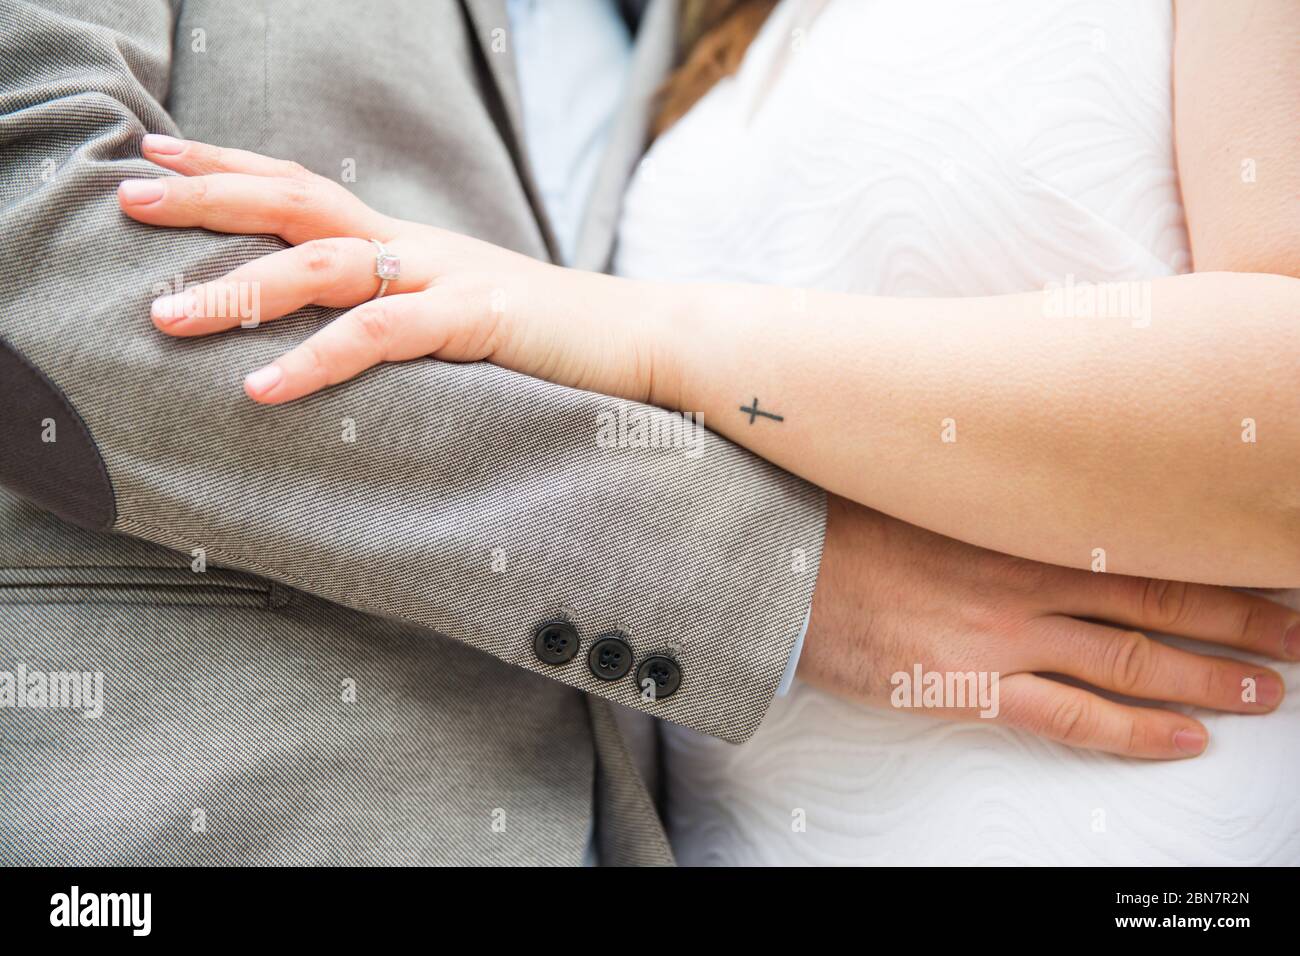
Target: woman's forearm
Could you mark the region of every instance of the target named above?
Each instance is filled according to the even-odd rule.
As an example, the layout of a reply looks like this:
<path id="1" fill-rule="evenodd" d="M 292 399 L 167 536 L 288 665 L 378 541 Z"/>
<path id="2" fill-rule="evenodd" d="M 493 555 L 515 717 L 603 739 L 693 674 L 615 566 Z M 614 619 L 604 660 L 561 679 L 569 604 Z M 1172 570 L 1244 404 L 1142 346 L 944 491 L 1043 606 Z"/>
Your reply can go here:
<path id="1" fill-rule="evenodd" d="M 423 358 L 491 362 L 557 383 L 705 414 L 708 426 L 828 489 L 916 524 L 998 550 L 1073 566 L 1100 568 L 1163 578 L 1252 585 L 1300 585 L 1300 401 L 1295 382 L 1300 343 L 1300 279 L 1250 274 L 1206 274 L 979 299 L 884 299 L 763 287 L 669 286 L 564 270 L 455 233 L 379 215 L 337 185 L 291 168 L 301 181 L 289 189 L 275 160 L 191 143 L 180 152 L 149 157 L 185 175 L 121 186 L 122 210 L 148 224 L 239 232 L 267 223 L 295 244 L 152 305 L 153 322 L 172 337 L 204 335 L 239 327 L 242 318 L 219 306 L 243 288 L 264 288 L 258 322 L 271 322 L 311 303 L 350 309 L 243 381 L 252 401 L 280 405 L 346 381 L 379 363 Z M 377 288 L 377 250 L 364 236 L 381 236 L 397 276 Z"/>
<path id="2" fill-rule="evenodd" d="M 1223 270 L 1261 272 L 1300 276 L 1300 167 L 1293 158 L 1300 152 L 1300 23 L 1294 0 L 1255 0 L 1244 17 L 1240 5 L 1210 0 L 1177 0 L 1175 5 L 1174 118 L 1178 175 L 1194 268 L 1198 271 Z"/>
<path id="3" fill-rule="evenodd" d="M 1106 571 L 1238 585 L 1300 586 L 1300 281 L 1276 276 L 1221 273 L 1128 283 L 1126 307 L 1117 288 L 1079 288 L 984 298 L 944 299 L 878 298 L 747 286 L 679 287 L 672 295 L 676 368 L 657 382 L 655 401 L 704 414 L 706 426 L 826 489 L 932 530 L 1001 551 L 1065 565 L 1096 568 L 1103 553 Z"/>

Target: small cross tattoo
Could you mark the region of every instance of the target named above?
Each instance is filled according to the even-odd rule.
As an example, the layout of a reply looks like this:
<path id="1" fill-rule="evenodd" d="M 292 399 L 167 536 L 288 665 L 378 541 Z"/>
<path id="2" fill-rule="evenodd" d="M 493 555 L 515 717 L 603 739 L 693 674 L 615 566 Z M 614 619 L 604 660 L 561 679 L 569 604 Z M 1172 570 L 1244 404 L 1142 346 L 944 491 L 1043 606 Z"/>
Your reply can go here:
<path id="1" fill-rule="evenodd" d="M 779 422 L 784 420 L 783 416 L 766 411 L 759 410 L 756 396 L 752 401 L 752 406 L 740 406 L 740 412 L 749 414 L 751 426 L 759 415 Z"/>

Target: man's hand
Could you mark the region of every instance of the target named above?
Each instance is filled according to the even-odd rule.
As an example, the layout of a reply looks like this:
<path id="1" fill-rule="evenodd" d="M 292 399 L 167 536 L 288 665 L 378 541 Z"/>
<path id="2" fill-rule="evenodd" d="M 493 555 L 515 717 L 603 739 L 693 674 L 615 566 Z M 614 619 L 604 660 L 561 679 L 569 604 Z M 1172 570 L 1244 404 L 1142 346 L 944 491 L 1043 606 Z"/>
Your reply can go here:
<path id="1" fill-rule="evenodd" d="M 1208 733 L 1197 720 L 1168 710 L 1124 705 L 1047 675 L 1058 675 L 1130 697 L 1189 704 L 1251 715 L 1275 710 L 1285 691 L 1281 677 L 1270 669 L 1235 660 L 1189 653 L 1147 638 L 1139 629 L 1168 632 L 1284 659 L 1300 659 L 1300 615 L 1281 605 L 1228 589 L 1074 570 L 1010 557 L 943 537 L 832 496 L 823 561 L 798 676 L 836 694 L 884 706 L 891 700 L 891 676 L 898 672 L 991 672 L 1000 674 L 998 721 L 1074 746 L 1137 757 L 1167 759 L 1199 755 L 1207 745 Z M 950 719 L 974 719 L 979 708 L 927 710 Z"/>

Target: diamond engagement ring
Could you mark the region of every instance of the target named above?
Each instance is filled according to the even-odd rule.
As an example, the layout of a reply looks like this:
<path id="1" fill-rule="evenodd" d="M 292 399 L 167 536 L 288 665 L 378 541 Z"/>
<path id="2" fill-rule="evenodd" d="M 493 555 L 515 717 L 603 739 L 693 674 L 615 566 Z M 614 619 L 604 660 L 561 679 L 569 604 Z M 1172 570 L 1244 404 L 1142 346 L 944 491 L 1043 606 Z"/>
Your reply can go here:
<path id="1" fill-rule="evenodd" d="M 374 275 L 381 280 L 379 288 L 374 297 L 376 299 L 384 295 L 391 280 L 397 279 L 400 275 L 400 258 L 387 252 L 383 244 L 377 240 L 372 238 L 370 241 L 375 245 L 378 251 L 376 255 Z"/>

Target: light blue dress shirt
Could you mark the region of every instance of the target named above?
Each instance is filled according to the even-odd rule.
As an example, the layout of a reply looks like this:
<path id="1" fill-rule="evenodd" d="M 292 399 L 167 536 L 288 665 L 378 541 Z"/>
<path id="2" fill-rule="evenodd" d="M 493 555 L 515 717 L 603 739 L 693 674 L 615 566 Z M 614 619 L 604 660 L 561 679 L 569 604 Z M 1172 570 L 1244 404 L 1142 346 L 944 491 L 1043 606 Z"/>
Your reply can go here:
<path id="1" fill-rule="evenodd" d="M 529 165 L 565 262 L 571 261 L 590 196 L 624 90 L 632 54 L 632 35 L 614 0 L 507 0 Z"/>

